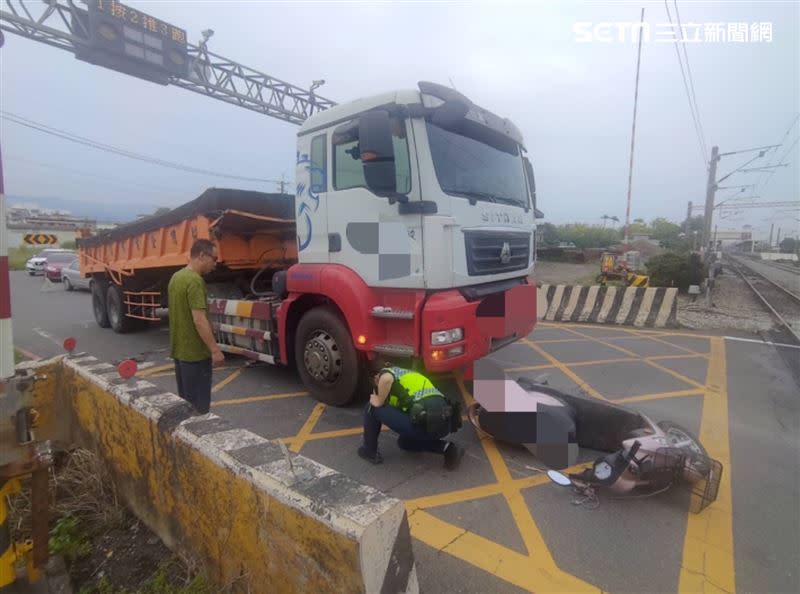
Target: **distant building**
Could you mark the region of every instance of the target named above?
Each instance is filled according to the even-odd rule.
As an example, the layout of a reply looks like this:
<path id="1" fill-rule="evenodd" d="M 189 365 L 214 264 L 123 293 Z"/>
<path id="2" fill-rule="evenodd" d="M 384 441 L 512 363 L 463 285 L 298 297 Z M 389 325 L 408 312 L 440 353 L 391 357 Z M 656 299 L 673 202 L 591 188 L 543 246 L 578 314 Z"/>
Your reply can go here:
<path id="1" fill-rule="evenodd" d="M 6 230 L 9 247 L 20 247 L 28 244 L 23 240 L 27 234 L 44 234 L 56 236 L 59 245 L 66 241 L 73 241 L 76 237 L 78 230 L 87 229 L 94 233 L 97 227 L 96 219 L 82 218 L 73 216 L 67 212 L 44 209 L 40 209 L 34 206 L 24 205 L 26 206 L 14 206 L 7 210 Z"/>

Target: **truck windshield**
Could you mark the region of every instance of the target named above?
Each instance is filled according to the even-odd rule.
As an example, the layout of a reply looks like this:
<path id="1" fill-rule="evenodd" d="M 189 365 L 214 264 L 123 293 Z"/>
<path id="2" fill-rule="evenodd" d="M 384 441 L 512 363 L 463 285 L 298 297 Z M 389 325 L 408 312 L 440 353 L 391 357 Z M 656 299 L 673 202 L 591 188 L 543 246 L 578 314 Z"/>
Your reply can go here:
<path id="1" fill-rule="evenodd" d="M 495 147 L 470 137 L 445 129 L 430 122 L 426 122 L 429 141 L 436 174 L 442 190 L 449 194 L 464 197 L 468 199 L 511 204 L 527 208 L 528 200 L 523 165 L 518 146 L 513 144 L 509 152 Z"/>

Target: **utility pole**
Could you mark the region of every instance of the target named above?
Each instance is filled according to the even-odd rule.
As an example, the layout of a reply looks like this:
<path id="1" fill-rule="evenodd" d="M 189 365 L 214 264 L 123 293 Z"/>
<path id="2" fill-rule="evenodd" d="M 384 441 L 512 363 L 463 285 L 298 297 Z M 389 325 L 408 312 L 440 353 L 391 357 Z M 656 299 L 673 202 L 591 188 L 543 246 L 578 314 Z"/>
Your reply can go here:
<path id="1" fill-rule="evenodd" d="M 690 221 L 691 219 L 691 215 L 693 207 L 693 203 L 692 201 L 688 201 L 687 211 L 685 225 L 685 232 L 687 232 L 688 234 Z"/>
<path id="2" fill-rule="evenodd" d="M 704 222 L 701 246 L 701 249 L 705 254 L 707 261 L 709 252 L 708 248 L 710 239 L 715 197 L 717 186 L 716 175 L 719 158 L 719 146 L 713 146 L 709 166 L 704 217 Z"/>
<path id="3" fill-rule="evenodd" d="M 771 250 L 773 245 L 773 237 L 774 227 L 774 223 L 771 224 L 769 239 L 768 249 Z"/>
<path id="4" fill-rule="evenodd" d="M 629 233 L 631 206 L 632 178 L 634 154 L 636 119 L 638 100 L 639 79 L 642 43 L 642 28 L 645 10 L 643 7 L 641 11 L 636 72 L 632 128 L 628 184 L 627 193 L 627 201 L 626 216 L 624 234 L 624 245 L 627 250 L 629 239 Z"/>
<path id="5" fill-rule="evenodd" d="M 776 243 L 776 247 L 779 249 L 780 248 L 781 234 L 781 229 L 779 226 L 777 233 Z"/>

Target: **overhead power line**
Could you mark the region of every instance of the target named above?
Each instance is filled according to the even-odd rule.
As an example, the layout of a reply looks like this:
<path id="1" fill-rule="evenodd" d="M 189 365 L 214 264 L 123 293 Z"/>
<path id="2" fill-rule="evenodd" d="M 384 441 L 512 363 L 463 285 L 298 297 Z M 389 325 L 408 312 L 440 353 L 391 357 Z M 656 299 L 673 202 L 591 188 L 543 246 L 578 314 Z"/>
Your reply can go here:
<path id="1" fill-rule="evenodd" d="M 151 164 L 197 174 L 243 181 L 274 183 L 280 184 L 281 180 L 250 177 L 229 174 L 202 168 L 194 167 L 179 163 L 166 160 L 106 144 L 31 120 L 1 109 L 0 115 L 4 120 L 53 136 L 75 143 L 121 156 Z"/>
<path id="2" fill-rule="evenodd" d="M 176 194 L 185 193 L 185 189 L 168 188 L 168 187 L 135 181 L 125 180 L 121 178 L 106 176 L 75 169 L 63 167 L 50 163 L 19 157 L 12 155 L 3 155 L 4 160 L 21 162 L 31 166 L 45 168 L 65 172 L 71 175 L 82 176 L 106 181 L 115 185 L 128 187 L 133 186 L 144 189 L 151 192 L 168 193 Z"/>
<path id="3" fill-rule="evenodd" d="M 684 87 L 689 105 L 693 123 L 700 151 L 704 169 L 706 168 L 707 154 L 705 143 L 701 129 L 699 114 L 696 104 L 692 101 L 692 97 L 687 80 L 687 78 L 677 41 L 674 45 L 683 81 Z M 667 0 L 665 0 L 665 6 L 669 21 L 671 26 L 673 26 L 672 18 Z"/>
<path id="4" fill-rule="evenodd" d="M 708 154 L 704 130 L 700 116 L 699 107 L 697 102 L 697 98 L 693 81 L 693 75 L 688 56 L 687 45 L 685 42 L 680 45 L 682 45 L 691 93 L 691 98 L 697 117 L 700 135 L 704 155 Z M 683 39 L 683 30 L 678 7 L 677 0 L 673 0 L 678 25 L 681 32 L 681 39 Z"/>
<path id="5" fill-rule="evenodd" d="M 800 118 L 800 113 L 798 113 L 787 128 L 774 152 L 771 156 L 767 164 L 767 167 L 773 165 L 773 159 L 779 147 L 783 145 L 797 122 Z M 757 185 L 761 186 L 762 184 L 765 189 L 768 183 L 772 178 L 775 172 L 774 170 L 764 172 L 759 178 Z M 783 163 L 784 158 L 789 155 L 798 141 L 796 138 L 794 142 L 789 148 L 776 162 L 779 163 Z"/>

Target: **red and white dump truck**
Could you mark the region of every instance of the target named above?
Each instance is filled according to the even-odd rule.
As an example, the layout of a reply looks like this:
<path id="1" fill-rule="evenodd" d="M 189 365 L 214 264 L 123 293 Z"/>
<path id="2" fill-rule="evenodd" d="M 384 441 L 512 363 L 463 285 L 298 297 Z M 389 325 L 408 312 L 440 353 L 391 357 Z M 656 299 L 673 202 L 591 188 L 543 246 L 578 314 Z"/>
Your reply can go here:
<path id="1" fill-rule="evenodd" d="M 169 276 L 186 263 L 193 239 L 210 238 L 220 251 L 217 269 L 209 278 L 209 314 L 222 350 L 273 364 L 295 366 L 312 395 L 323 402 L 340 406 L 354 398 L 368 376 L 363 362 L 376 356 L 411 361 L 435 372 L 468 367 L 472 362 L 531 333 L 536 320 L 536 288 L 531 278 L 535 259 L 535 195 L 533 171 L 519 130 L 509 121 L 479 107 L 453 89 L 423 81 L 417 89 L 391 92 L 336 106 L 309 117 L 298 130 L 295 196 L 211 188 L 197 199 L 160 216 L 151 217 L 79 241 L 81 272 L 92 279 L 92 298 L 96 322 L 121 333 L 145 321 L 158 319 L 157 310 L 166 306 Z"/>

